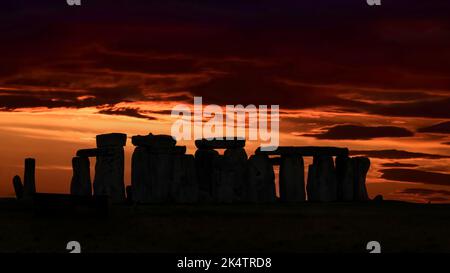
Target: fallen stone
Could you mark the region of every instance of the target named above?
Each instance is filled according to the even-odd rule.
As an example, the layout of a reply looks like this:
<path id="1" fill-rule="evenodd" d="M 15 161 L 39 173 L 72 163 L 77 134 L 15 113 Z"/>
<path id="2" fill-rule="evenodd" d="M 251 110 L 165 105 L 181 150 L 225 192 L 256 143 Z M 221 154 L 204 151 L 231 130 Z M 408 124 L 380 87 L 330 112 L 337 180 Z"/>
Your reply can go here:
<path id="1" fill-rule="evenodd" d="M 384 198 L 383 199 L 383 195 L 378 195 L 374 197 L 372 201 L 377 202 L 377 203 L 382 202 Z"/>
<path id="2" fill-rule="evenodd" d="M 245 139 L 237 138 L 233 138 L 235 139 L 222 139 L 224 140 L 214 139 L 210 140 L 206 139 L 199 139 L 195 141 L 195 144 L 198 149 L 233 149 L 244 148 L 245 146 Z"/>
<path id="3" fill-rule="evenodd" d="M 126 145 L 127 136 L 126 134 L 118 133 L 108 133 L 110 134 L 105 134 L 97 135 L 96 138 L 96 143 L 98 148 L 107 147 L 122 147 Z"/>
<path id="4" fill-rule="evenodd" d="M 304 172 L 304 162 L 302 157 L 298 156 L 290 156 L 282 155 L 281 160 L 279 178 L 280 200 L 284 202 L 300 202 L 305 201 L 306 197 L 305 191 Z"/>

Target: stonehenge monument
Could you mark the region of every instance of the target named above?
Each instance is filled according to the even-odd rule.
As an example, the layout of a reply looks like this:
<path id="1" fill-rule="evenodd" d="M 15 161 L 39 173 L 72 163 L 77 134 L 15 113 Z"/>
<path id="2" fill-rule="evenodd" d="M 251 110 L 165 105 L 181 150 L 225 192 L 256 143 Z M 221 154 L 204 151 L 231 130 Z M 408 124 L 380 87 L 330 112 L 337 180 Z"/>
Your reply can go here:
<path id="1" fill-rule="evenodd" d="M 303 146 L 282 146 L 270 151 L 266 151 L 259 148 L 249 158 L 245 149 L 245 140 L 237 138 L 229 139 L 199 139 L 195 141 L 196 149 L 195 155 L 186 154 L 186 146 L 177 146 L 177 141 L 168 135 L 137 135 L 131 137 L 131 143 L 135 146 L 131 160 L 131 185 L 125 187 L 124 168 L 124 147 L 127 141 L 127 135 L 119 133 L 96 135 L 96 148 L 82 149 L 78 150 L 72 160 L 73 173 L 70 186 L 70 195 L 81 197 L 106 197 L 113 203 L 194 203 L 200 202 L 213 203 L 269 203 L 278 201 L 289 203 L 302 202 L 365 201 L 369 200 L 366 185 L 366 176 L 371 164 L 367 157 L 350 157 L 348 148 Z M 24 181 L 18 176 L 13 177 L 13 185 L 17 199 L 31 198 L 36 194 L 35 177 L 35 160 L 28 157 L 25 161 Z M 95 158 L 95 174 L 92 184 L 90 170 L 90 158 Z M 305 157 L 312 157 L 312 164 L 307 167 L 307 176 L 305 184 Z M 276 194 L 276 173 L 273 166 L 279 166 L 278 182 L 279 198 Z"/>
<path id="2" fill-rule="evenodd" d="M 260 203 L 268 203 L 278 201 L 290 203 L 301 202 L 365 201 L 369 199 L 366 187 L 366 175 L 370 166 L 370 159 L 362 157 L 350 158 L 348 148 L 304 146 L 282 146 L 272 151 L 265 151 L 258 148 L 249 158 L 245 149 L 245 139 L 233 138 L 223 139 L 199 139 L 195 141 L 196 149 L 195 155 L 187 155 L 185 146 L 177 146 L 176 140 L 168 135 L 155 135 L 151 134 L 132 136 L 131 143 L 135 146 L 131 161 L 131 186 L 126 187 L 127 202 L 142 203 L 194 203 L 198 202 L 229 203 L 237 202 Z M 120 202 L 125 200 L 124 171 L 124 147 L 126 143 L 126 135 L 114 133 L 97 136 L 97 148 L 79 150 L 73 160 L 73 175 L 71 189 L 72 195 L 91 195 L 89 168 L 89 157 L 96 157 L 96 162 L 93 195 L 108 195 L 113 201 Z M 313 163 L 307 167 L 307 176 L 305 184 L 305 165 L 304 157 L 312 157 Z M 278 184 L 279 188 L 279 199 L 276 195 L 276 178 L 274 166 L 279 166 Z"/>

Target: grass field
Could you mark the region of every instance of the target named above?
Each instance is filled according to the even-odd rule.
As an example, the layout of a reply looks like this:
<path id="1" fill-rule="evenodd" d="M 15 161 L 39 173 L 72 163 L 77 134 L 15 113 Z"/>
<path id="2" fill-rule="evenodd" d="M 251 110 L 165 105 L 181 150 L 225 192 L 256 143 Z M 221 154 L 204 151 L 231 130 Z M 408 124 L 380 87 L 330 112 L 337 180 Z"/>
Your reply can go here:
<path id="1" fill-rule="evenodd" d="M 322 203 L 255 205 L 145 205 L 138 206 L 114 205 L 110 207 L 108 215 L 98 215 L 90 213 L 56 214 L 35 214 L 28 204 L 20 203 L 12 199 L 0 199 L 0 252 L 67 252 L 66 245 L 68 241 L 80 241 L 83 252 L 141 252 L 164 253 L 180 252 L 189 253 L 244 253 L 249 252 L 266 253 L 281 252 L 367 252 L 366 247 L 367 242 L 375 240 L 381 242 L 382 252 L 450 252 L 450 205 L 414 204 L 390 201 L 361 203 Z"/>

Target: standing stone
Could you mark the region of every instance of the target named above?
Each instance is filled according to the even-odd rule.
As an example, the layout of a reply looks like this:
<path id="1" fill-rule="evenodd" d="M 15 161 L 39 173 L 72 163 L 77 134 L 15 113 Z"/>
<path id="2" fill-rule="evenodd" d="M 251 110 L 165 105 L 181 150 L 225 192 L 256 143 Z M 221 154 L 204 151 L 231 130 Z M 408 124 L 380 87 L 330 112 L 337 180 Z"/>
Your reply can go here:
<path id="1" fill-rule="evenodd" d="M 185 182 L 186 177 L 185 174 L 184 158 L 183 155 L 175 155 L 173 158 L 173 166 L 172 181 L 170 185 L 170 192 L 171 200 L 177 203 L 185 203 L 184 196 L 185 191 L 184 193 L 183 185 Z"/>
<path id="2" fill-rule="evenodd" d="M 134 202 L 142 203 L 146 203 L 151 202 L 152 178 L 150 166 L 150 155 L 147 147 L 135 147 L 132 157 L 132 165 L 131 174 L 132 178 L 131 183 L 133 192 L 132 197 Z"/>
<path id="3" fill-rule="evenodd" d="M 306 197 L 305 191 L 304 172 L 304 162 L 302 156 L 288 155 L 281 157 L 280 170 L 279 178 L 280 200 L 284 202 L 300 202 L 305 201 Z"/>
<path id="4" fill-rule="evenodd" d="M 180 193 L 179 191 L 181 177 L 184 177 L 183 167 L 184 163 L 182 158 L 186 151 L 186 146 L 175 146 L 176 142 L 171 135 L 156 135 L 151 134 L 143 136 L 132 136 L 132 142 L 136 147 L 133 153 L 132 160 L 132 181 L 134 201 L 143 203 L 164 202 L 177 199 Z M 177 158 L 180 160 L 175 160 Z"/>
<path id="5" fill-rule="evenodd" d="M 330 156 L 315 156 L 313 160 L 313 164 L 309 166 L 308 177 L 307 189 L 308 195 L 308 200 L 313 201 L 329 202 L 337 200 L 337 185 L 336 174 L 334 166 L 333 158 Z"/>
<path id="6" fill-rule="evenodd" d="M 338 200 L 343 201 L 354 201 L 355 179 L 354 160 L 346 156 L 337 156 L 335 161 L 336 163 L 336 171 L 338 186 Z"/>
<path id="7" fill-rule="evenodd" d="M 211 201 L 213 193 L 213 176 L 214 176 L 213 172 L 214 168 L 213 167 L 213 163 L 219 155 L 217 151 L 208 149 L 198 149 L 195 153 L 195 166 L 198 179 L 199 187 L 199 196 L 200 200 L 205 201 Z"/>
<path id="8" fill-rule="evenodd" d="M 264 203 L 273 202 L 276 200 L 275 177 L 273 167 L 268 156 L 263 154 L 255 154 L 250 157 L 248 161 L 247 168 L 247 183 L 245 189 L 245 201 L 250 202 L 260 202 Z"/>
<path id="9" fill-rule="evenodd" d="M 24 198 L 31 198 L 36 193 L 35 180 L 35 159 L 31 158 L 26 158 L 25 161 L 24 182 L 24 195 L 23 193 Z"/>
<path id="10" fill-rule="evenodd" d="M 176 202 L 181 203 L 192 203 L 198 201 L 198 187 L 197 180 L 195 172 L 195 160 L 193 155 L 175 154 L 173 160 L 173 174 L 171 186 L 170 191 L 171 199 Z"/>
<path id="11" fill-rule="evenodd" d="M 13 179 L 13 186 L 15 191 L 16 197 L 18 200 L 22 198 L 24 193 L 24 190 L 22 182 L 20 177 L 16 175 Z"/>
<path id="12" fill-rule="evenodd" d="M 226 149 L 224 153 L 222 171 L 223 169 L 224 180 L 230 181 L 226 183 L 231 183 L 233 197 L 233 201 L 243 201 L 245 198 L 246 171 L 246 166 L 248 158 L 244 148 L 236 148 L 234 149 Z"/>
<path id="13" fill-rule="evenodd" d="M 354 173 L 355 181 L 354 200 L 357 201 L 365 201 L 369 200 L 368 194 L 366 186 L 366 179 L 367 173 L 370 167 L 370 159 L 366 157 L 355 157 L 351 159 L 354 161 Z"/>
<path id="14" fill-rule="evenodd" d="M 212 180 L 212 201 L 220 203 L 229 203 L 233 202 L 234 197 L 233 190 L 233 175 L 228 171 L 226 162 L 224 156 L 220 155 L 213 159 L 212 170 L 213 175 Z"/>
<path id="15" fill-rule="evenodd" d="M 111 134 L 98 135 L 96 138 L 98 148 L 107 148 L 110 155 L 98 155 L 96 160 L 94 184 L 94 195 L 101 196 L 109 196 L 113 202 L 120 202 L 125 201 L 124 168 L 124 149 L 123 147 L 126 143 L 127 138 L 125 134 L 113 133 Z"/>
<path id="16" fill-rule="evenodd" d="M 91 182 L 90 173 L 90 163 L 89 158 L 85 157 L 75 157 L 72 159 L 73 177 L 72 175 L 71 186 L 70 191 L 72 195 L 81 196 L 91 196 L 92 194 Z"/>
<path id="17" fill-rule="evenodd" d="M 194 156 L 192 155 L 185 155 L 184 157 L 185 179 L 185 185 L 184 183 L 183 187 L 185 190 L 185 198 L 186 202 L 190 203 L 197 202 L 199 198 L 199 193 L 198 178 L 196 173 L 195 160 Z"/>
<path id="18" fill-rule="evenodd" d="M 149 153 L 150 163 L 151 187 L 151 202 L 165 202 L 169 200 L 170 186 L 172 174 L 172 155 L 168 153 L 161 152 L 161 153 Z"/>

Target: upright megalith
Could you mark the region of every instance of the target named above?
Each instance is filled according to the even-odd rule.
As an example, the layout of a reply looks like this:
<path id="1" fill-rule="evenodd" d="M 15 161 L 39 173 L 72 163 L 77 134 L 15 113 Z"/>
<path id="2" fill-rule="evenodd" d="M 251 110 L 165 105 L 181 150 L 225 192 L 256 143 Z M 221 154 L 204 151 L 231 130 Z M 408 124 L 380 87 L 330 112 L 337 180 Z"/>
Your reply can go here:
<path id="1" fill-rule="evenodd" d="M 195 154 L 196 162 L 196 167 L 198 174 L 200 185 L 201 195 L 207 199 L 218 202 L 223 202 L 227 203 L 235 201 L 240 201 L 244 200 L 245 174 L 246 169 L 247 155 L 244 149 L 245 145 L 245 139 L 236 138 L 230 139 L 201 139 L 194 141 L 198 149 Z M 226 149 L 222 156 L 214 149 Z"/>
<path id="2" fill-rule="evenodd" d="M 186 146 L 176 146 L 176 141 L 172 136 L 166 135 L 156 135 L 151 134 L 144 136 L 132 136 L 132 142 L 136 147 L 132 159 L 132 180 L 133 198 L 135 202 L 147 203 L 154 202 L 165 202 L 177 199 L 182 199 L 185 197 L 180 196 L 181 187 L 185 184 L 181 180 L 185 179 L 186 174 L 184 158 L 186 150 Z"/>
<path id="3" fill-rule="evenodd" d="M 131 162 L 132 165 L 131 170 L 131 179 L 132 199 L 134 202 L 143 203 L 151 202 L 152 200 L 151 194 L 152 184 L 152 176 L 150 166 L 150 155 L 146 147 L 138 146 L 133 151 Z"/>
<path id="4" fill-rule="evenodd" d="M 356 157 L 351 159 L 354 161 L 354 167 L 353 167 L 355 172 L 354 177 L 355 177 L 354 200 L 357 201 L 364 201 L 369 200 L 368 194 L 366 186 L 366 178 L 368 171 L 370 167 L 370 159 L 366 157 Z"/>
<path id="5" fill-rule="evenodd" d="M 370 160 L 365 157 L 336 157 L 336 169 L 338 185 L 338 200 L 345 201 L 363 201 L 368 200 L 368 196 L 366 186 L 366 176 L 370 166 Z"/>
<path id="6" fill-rule="evenodd" d="M 339 201 L 353 201 L 354 199 L 355 181 L 354 160 L 347 156 L 337 156 L 335 160 L 336 170 L 337 182 L 338 184 L 337 197 Z"/>
<path id="7" fill-rule="evenodd" d="M 313 164 L 309 166 L 307 186 L 308 200 L 313 201 L 328 202 L 337 200 L 337 182 L 336 173 L 332 156 L 319 155 L 313 158 Z"/>
<path id="8" fill-rule="evenodd" d="M 25 198 L 29 198 L 33 197 L 36 192 L 35 179 L 35 159 L 31 158 L 27 158 L 25 159 L 24 180 L 24 186 L 23 197 Z"/>
<path id="9" fill-rule="evenodd" d="M 172 200 L 178 203 L 193 203 L 198 201 L 199 196 L 197 178 L 195 168 L 195 160 L 193 155 L 178 154 L 174 154 L 173 163 L 172 182 L 170 185 L 170 195 Z"/>
<path id="10" fill-rule="evenodd" d="M 22 199 L 24 192 L 24 190 L 22 182 L 20 176 L 16 175 L 13 179 L 13 187 L 15 191 L 16 199 L 20 200 L 21 199 Z"/>
<path id="11" fill-rule="evenodd" d="M 279 179 L 279 186 L 280 200 L 284 202 L 300 202 L 305 201 L 306 197 L 305 191 L 304 172 L 304 162 L 303 157 L 296 155 L 283 155 L 281 157 Z"/>
<path id="12" fill-rule="evenodd" d="M 200 201 L 212 201 L 214 188 L 215 188 L 214 181 L 215 174 L 214 173 L 214 169 L 217 165 L 217 161 L 219 157 L 219 153 L 217 151 L 209 149 L 199 148 L 195 153 L 195 167 L 197 175 L 198 180 L 199 192 L 199 197 Z"/>
<path id="13" fill-rule="evenodd" d="M 234 176 L 233 170 L 227 161 L 223 155 L 218 155 L 220 156 L 215 157 L 213 161 L 212 167 L 213 175 L 211 183 L 212 185 L 212 201 L 220 203 L 229 203 L 233 202 L 235 198 L 234 193 L 234 185 L 235 181 L 233 180 Z"/>
<path id="14" fill-rule="evenodd" d="M 169 200 L 170 186 L 170 181 L 172 174 L 172 167 L 171 169 L 172 158 L 170 154 L 162 151 L 160 152 L 150 152 L 150 167 L 152 180 L 151 189 L 151 202 L 165 202 Z"/>
<path id="15" fill-rule="evenodd" d="M 224 153 L 222 163 L 222 176 L 224 180 L 229 181 L 225 183 L 231 184 L 232 192 L 232 197 L 233 201 L 245 201 L 246 174 L 247 162 L 248 158 L 246 152 L 244 148 L 227 148 Z"/>
<path id="16" fill-rule="evenodd" d="M 276 201 L 275 175 L 273 167 L 270 160 L 268 156 L 264 154 L 256 154 L 249 157 L 247 165 L 247 182 L 245 188 L 245 201 L 250 202 L 259 202 L 263 203 L 268 202 L 268 203 Z"/>
<path id="17" fill-rule="evenodd" d="M 73 174 L 71 182 L 70 193 L 77 196 L 92 196 L 92 188 L 90 174 L 90 162 L 88 157 L 77 157 L 72 158 L 72 164 Z"/>
<path id="18" fill-rule="evenodd" d="M 93 185 L 94 191 L 94 195 L 99 196 L 109 196 L 113 202 L 120 202 L 125 201 L 124 169 L 124 148 L 127 138 L 126 134 L 115 133 L 99 135 L 96 138 L 98 151 L 107 151 L 106 155 L 99 152 L 96 157 L 95 176 Z"/>

